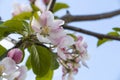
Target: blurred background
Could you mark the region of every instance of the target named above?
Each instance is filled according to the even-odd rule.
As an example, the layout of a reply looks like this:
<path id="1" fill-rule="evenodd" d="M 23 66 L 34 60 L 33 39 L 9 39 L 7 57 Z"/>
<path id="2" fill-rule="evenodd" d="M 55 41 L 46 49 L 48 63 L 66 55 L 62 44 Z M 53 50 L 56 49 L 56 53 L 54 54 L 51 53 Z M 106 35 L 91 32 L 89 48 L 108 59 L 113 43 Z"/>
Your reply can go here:
<path id="1" fill-rule="evenodd" d="M 99 47 L 97 47 L 97 43 L 98 39 L 84 34 L 79 33 L 79 35 L 80 35 L 84 36 L 86 43 L 87 41 L 88 47 L 88 54 L 90 55 L 90 59 L 87 63 L 89 67 L 89 69 L 88 69 L 83 66 L 79 69 L 79 73 L 76 75 L 75 76 L 75 80 L 120 80 L 120 42 L 118 41 L 107 42 Z M 69 9 L 65 9 L 58 12 L 54 15 L 61 16 L 66 14 L 66 10 L 70 10 L 68 11 L 73 15 L 80 15 L 95 14 L 107 12 L 112 11 L 119 9 L 120 9 L 120 0 L 57 0 L 57 2 L 62 2 L 67 3 L 70 7 Z M 105 34 L 111 31 L 113 27 L 120 27 L 120 16 L 116 16 L 111 18 L 99 20 L 93 21 L 85 21 L 70 23 L 70 25 L 76 26 L 85 29 Z M 13 2 L 17 1 L 18 2 L 28 4 L 28 0 L 0 0 L 0 15 L 2 18 L 2 20 L 7 20 L 11 18 L 11 14 L 13 7 L 12 9 Z M 61 80 L 61 78 L 62 72 L 60 67 L 59 69 L 54 72 L 54 75 L 53 80 Z M 0 42 L 0 44 L 5 45 L 6 48 L 8 49 L 14 46 L 5 40 L 4 40 Z M 33 71 L 29 71 L 28 74 L 28 76 L 26 80 L 34 80 L 34 76 L 35 77 L 32 72 Z M 17 37 L 15 36 L 17 35 L 12 35 L 13 38 Z M 25 63 L 24 61 L 23 64 Z"/>

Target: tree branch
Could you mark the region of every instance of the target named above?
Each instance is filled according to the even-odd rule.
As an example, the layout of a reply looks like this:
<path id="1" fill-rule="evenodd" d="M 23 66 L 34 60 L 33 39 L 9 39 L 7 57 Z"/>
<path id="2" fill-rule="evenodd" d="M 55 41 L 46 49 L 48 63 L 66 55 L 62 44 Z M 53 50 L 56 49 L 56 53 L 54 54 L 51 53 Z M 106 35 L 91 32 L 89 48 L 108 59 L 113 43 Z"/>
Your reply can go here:
<path id="1" fill-rule="evenodd" d="M 114 11 L 108 12 L 99 14 L 87 15 L 78 15 L 74 16 L 69 14 L 70 15 L 66 14 L 65 16 L 61 17 L 61 19 L 65 20 L 66 23 L 74 22 L 81 21 L 85 21 L 96 20 L 109 18 L 113 17 L 117 15 L 120 15 L 120 10 L 116 10 Z"/>
<path id="2" fill-rule="evenodd" d="M 52 2 L 51 2 L 49 10 L 52 11 L 53 11 L 54 6 L 56 2 L 56 0 L 52 0 Z"/>
<path id="3" fill-rule="evenodd" d="M 120 37 L 108 35 L 98 33 L 87 30 L 80 28 L 79 28 L 72 26 L 65 25 L 63 26 L 65 30 L 66 29 L 78 32 L 83 33 L 88 35 L 93 36 L 100 39 L 106 38 L 107 39 L 117 40 L 120 41 Z"/>

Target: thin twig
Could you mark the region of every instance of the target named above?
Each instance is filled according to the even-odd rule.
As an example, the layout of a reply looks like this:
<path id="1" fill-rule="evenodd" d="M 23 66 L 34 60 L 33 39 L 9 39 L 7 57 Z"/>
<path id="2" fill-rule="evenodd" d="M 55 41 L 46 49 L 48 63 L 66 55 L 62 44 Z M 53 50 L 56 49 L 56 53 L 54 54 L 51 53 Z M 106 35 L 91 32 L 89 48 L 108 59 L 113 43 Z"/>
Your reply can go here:
<path id="1" fill-rule="evenodd" d="M 49 10 L 53 12 L 53 9 L 56 2 L 56 0 L 52 0 Z"/>
<path id="2" fill-rule="evenodd" d="M 65 20 L 66 23 L 75 22 L 80 21 L 84 21 L 97 20 L 109 18 L 119 15 L 120 15 L 120 9 L 118 10 L 117 10 L 109 12 L 99 14 L 87 15 L 74 15 L 76 16 L 72 15 L 67 15 L 67 14 L 62 17 L 60 18 L 64 20 Z"/>
<path id="3" fill-rule="evenodd" d="M 93 36 L 100 39 L 106 38 L 107 39 L 117 40 L 120 41 L 120 37 L 108 35 L 98 33 L 87 30 L 80 28 L 79 28 L 72 26 L 64 25 L 64 28 L 70 30 L 82 33 L 92 36 Z"/>

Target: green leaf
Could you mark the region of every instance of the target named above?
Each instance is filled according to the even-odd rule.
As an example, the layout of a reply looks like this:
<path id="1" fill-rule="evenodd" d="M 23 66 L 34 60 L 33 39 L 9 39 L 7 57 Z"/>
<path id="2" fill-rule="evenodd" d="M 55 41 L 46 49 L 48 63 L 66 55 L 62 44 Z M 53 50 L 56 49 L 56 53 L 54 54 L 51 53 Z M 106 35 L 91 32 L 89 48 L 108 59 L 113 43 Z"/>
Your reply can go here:
<path id="1" fill-rule="evenodd" d="M 42 77 L 47 74 L 50 68 L 51 64 L 51 51 L 47 49 L 47 48 L 42 46 L 32 45 L 30 49 L 29 50 L 31 54 L 31 63 L 33 71 L 37 76 Z"/>
<path id="2" fill-rule="evenodd" d="M 53 70 L 49 70 L 47 74 L 42 77 L 36 76 L 36 80 L 52 80 L 53 74 Z"/>
<path id="3" fill-rule="evenodd" d="M 69 8 L 69 6 L 67 4 L 63 3 L 62 3 L 58 2 L 60 3 L 55 3 L 55 5 L 53 9 L 53 12 L 56 12 L 62 9 Z"/>
<path id="4" fill-rule="evenodd" d="M 13 17 L 12 19 L 23 20 L 31 19 L 29 18 L 32 16 L 32 12 L 24 12 L 20 14 Z"/>
<path id="5" fill-rule="evenodd" d="M 11 30 L 18 31 L 22 31 L 24 29 L 23 25 L 24 27 L 23 22 L 25 21 L 17 20 L 9 20 L 5 22 L 4 21 L 3 26 L 9 28 Z"/>
<path id="6" fill-rule="evenodd" d="M 119 36 L 119 33 L 117 32 L 109 32 L 108 35 L 115 36 Z"/>
<path id="7" fill-rule="evenodd" d="M 99 46 L 106 42 L 111 41 L 113 41 L 111 39 L 107 39 L 103 38 L 104 39 L 99 39 L 97 43 L 97 46 Z M 110 32 L 106 35 L 116 36 L 120 36 L 118 32 Z"/>
<path id="8" fill-rule="evenodd" d="M 74 34 L 73 34 L 66 34 L 72 37 L 76 42 L 77 38 Z"/>
<path id="9" fill-rule="evenodd" d="M 116 28 L 111 28 L 115 31 L 116 31 L 120 32 L 120 28 L 118 27 L 114 27 Z"/>
<path id="10" fill-rule="evenodd" d="M 27 69 L 30 70 L 32 68 L 31 63 L 31 56 L 29 56 L 26 62 Z"/>
<path id="11" fill-rule="evenodd" d="M 36 6 L 37 5 L 32 4 L 31 5 L 31 6 L 34 12 L 41 10 Z"/>
<path id="12" fill-rule="evenodd" d="M 6 51 L 6 50 L 1 44 L 0 47 L 0 58 Z"/>
<path id="13" fill-rule="evenodd" d="M 97 46 L 99 46 L 108 41 L 110 40 L 108 39 L 99 39 L 97 43 Z"/>
<path id="14" fill-rule="evenodd" d="M 58 68 L 59 66 L 59 64 L 57 60 L 57 55 L 54 53 L 50 54 L 52 55 L 52 61 L 51 66 L 51 70 L 54 70 Z"/>
<path id="15" fill-rule="evenodd" d="M 4 21 L 0 21 L 0 24 L 4 23 L 2 22 Z"/>
<path id="16" fill-rule="evenodd" d="M 22 32 L 24 29 L 24 23 L 23 25 L 24 21 L 16 20 L 7 20 L 7 21 L 1 24 L 0 25 L 0 39 L 1 39 L 12 33 L 22 33 Z"/>

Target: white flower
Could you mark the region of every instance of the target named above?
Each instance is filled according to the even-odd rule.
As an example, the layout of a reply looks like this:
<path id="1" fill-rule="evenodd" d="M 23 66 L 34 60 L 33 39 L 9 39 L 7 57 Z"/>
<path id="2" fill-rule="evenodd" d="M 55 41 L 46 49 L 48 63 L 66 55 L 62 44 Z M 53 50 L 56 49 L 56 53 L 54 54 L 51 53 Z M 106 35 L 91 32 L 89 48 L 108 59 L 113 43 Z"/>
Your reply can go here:
<path id="1" fill-rule="evenodd" d="M 8 57 L 5 58 L 0 62 L 0 70 L 2 69 L 2 73 L 8 74 L 8 75 L 16 71 L 16 64 L 15 61 Z M 2 68 L 3 68 L 3 69 Z M 0 72 L 1 72 L 1 71 Z"/>
<path id="2" fill-rule="evenodd" d="M 39 19 L 37 21 L 34 17 L 32 23 L 32 29 L 37 33 L 37 37 L 40 42 L 44 41 L 42 39 L 44 38 L 41 38 L 41 34 L 43 37 L 47 37 L 51 35 L 53 32 L 58 30 L 60 26 L 64 24 L 64 21 L 62 20 L 55 20 L 54 18 L 54 14 L 53 16 L 52 12 L 48 11 L 46 11 L 41 14 Z M 48 38 L 51 39 L 50 37 Z"/>
<path id="3" fill-rule="evenodd" d="M 86 41 L 85 43 L 82 36 L 79 36 L 77 41 L 75 43 L 76 49 L 82 54 L 87 53 L 87 46 Z"/>
<path id="4" fill-rule="evenodd" d="M 15 62 L 14 60 L 9 57 L 5 57 L 0 63 L 0 75 L 1 77 L 6 79 L 9 80 L 25 80 L 27 70 L 25 66 L 18 67 Z"/>
<path id="5" fill-rule="evenodd" d="M 18 77 L 17 76 L 16 80 L 25 80 L 27 71 L 27 68 L 24 66 L 20 66 L 18 70 L 20 73 Z"/>
<path id="6" fill-rule="evenodd" d="M 32 10 L 32 8 L 30 6 L 17 3 L 16 1 L 13 5 L 13 9 L 14 8 L 12 12 L 13 17 L 14 16 L 19 14 L 23 12 L 31 12 Z"/>
<path id="7" fill-rule="evenodd" d="M 74 44 L 74 39 L 72 37 L 65 35 L 67 36 L 62 37 L 62 38 L 58 46 L 61 48 L 65 48 L 68 47 L 68 48 Z"/>

